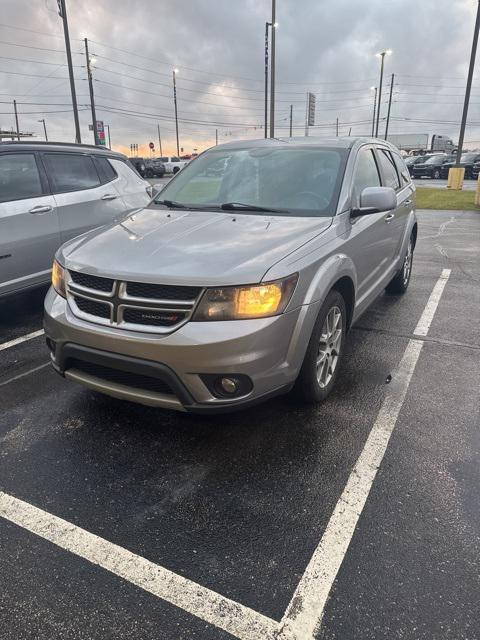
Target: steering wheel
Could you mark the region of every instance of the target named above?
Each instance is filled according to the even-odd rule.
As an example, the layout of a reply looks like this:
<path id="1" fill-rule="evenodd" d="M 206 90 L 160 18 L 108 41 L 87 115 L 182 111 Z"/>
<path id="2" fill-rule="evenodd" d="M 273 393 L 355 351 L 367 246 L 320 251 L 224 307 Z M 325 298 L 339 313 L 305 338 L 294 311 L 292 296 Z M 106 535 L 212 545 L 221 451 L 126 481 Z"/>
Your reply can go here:
<path id="1" fill-rule="evenodd" d="M 306 198 L 307 201 L 310 200 L 310 204 L 314 204 L 312 208 L 318 208 L 323 209 L 327 207 L 329 203 L 326 197 L 315 193 L 310 191 L 304 191 L 296 193 L 293 197 L 295 199 Z"/>

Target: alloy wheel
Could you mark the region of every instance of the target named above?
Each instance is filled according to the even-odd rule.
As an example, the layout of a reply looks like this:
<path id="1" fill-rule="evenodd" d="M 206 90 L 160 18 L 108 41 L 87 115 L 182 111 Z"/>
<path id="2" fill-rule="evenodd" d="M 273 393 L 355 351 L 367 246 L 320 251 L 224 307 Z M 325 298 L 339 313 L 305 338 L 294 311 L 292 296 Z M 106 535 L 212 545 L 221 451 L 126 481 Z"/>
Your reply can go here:
<path id="1" fill-rule="evenodd" d="M 320 337 L 317 358 L 317 380 L 321 389 L 327 387 L 333 376 L 337 367 L 343 338 L 343 323 L 341 309 L 337 306 L 333 306 L 328 312 L 323 324 Z"/>
<path id="2" fill-rule="evenodd" d="M 412 264 L 412 256 L 413 250 L 412 245 L 412 241 L 410 240 L 408 245 L 407 252 L 405 256 L 403 267 L 403 282 L 405 286 L 407 285 L 409 280 Z"/>

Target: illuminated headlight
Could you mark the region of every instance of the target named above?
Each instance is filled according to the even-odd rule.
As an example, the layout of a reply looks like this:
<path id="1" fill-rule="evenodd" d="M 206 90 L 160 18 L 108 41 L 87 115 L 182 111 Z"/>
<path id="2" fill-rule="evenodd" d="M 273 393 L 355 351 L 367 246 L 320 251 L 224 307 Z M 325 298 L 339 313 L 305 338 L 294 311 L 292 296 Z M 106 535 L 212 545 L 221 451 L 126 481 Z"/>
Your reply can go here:
<path id="1" fill-rule="evenodd" d="M 66 298 L 65 279 L 65 275 L 63 267 L 56 260 L 53 262 L 52 273 L 52 285 L 56 292 L 62 297 Z"/>
<path id="2" fill-rule="evenodd" d="M 231 320 L 261 318 L 282 314 L 291 298 L 299 275 L 295 274 L 285 279 L 255 285 L 232 287 L 227 287 L 207 289 L 202 298 L 193 318 L 194 321 Z"/>

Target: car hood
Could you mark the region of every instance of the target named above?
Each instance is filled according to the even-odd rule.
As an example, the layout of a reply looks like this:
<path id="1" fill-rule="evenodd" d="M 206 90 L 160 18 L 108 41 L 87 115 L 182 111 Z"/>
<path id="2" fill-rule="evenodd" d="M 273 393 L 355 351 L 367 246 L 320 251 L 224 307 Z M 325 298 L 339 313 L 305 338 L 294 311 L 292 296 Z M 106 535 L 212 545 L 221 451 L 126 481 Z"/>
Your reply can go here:
<path id="1" fill-rule="evenodd" d="M 63 245 L 56 256 L 68 268 L 93 274 L 127 280 L 209 286 L 260 282 L 264 274 L 277 262 L 326 230 L 332 223 L 331 217 L 295 217 L 200 211 L 173 211 L 152 207 L 134 213 L 117 223 L 85 234 Z"/>

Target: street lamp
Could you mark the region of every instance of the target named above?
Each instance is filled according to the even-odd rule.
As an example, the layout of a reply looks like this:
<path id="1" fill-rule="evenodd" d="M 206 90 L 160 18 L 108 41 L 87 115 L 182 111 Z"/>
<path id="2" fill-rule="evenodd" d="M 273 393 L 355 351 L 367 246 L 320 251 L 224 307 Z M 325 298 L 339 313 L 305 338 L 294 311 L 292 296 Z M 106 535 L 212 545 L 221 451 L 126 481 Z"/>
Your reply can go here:
<path id="1" fill-rule="evenodd" d="M 44 133 L 45 137 L 45 141 L 48 142 L 48 139 L 46 126 L 45 119 L 41 119 L 37 121 L 40 123 L 43 123 Z"/>
<path id="2" fill-rule="evenodd" d="M 173 88 L 174 102 L 175 116 L 176 134 L 177 156 L 178 158 L 180 155 L 179 137 L 178 124 L 178 118 L 177 103 L 176 80 L 176 76 L 179 72 L 178 68 L 173 68 Z"/>
<path id="3" fill-rule="evenodd" d="M 265 101 L 264 128 L 264 137 L 267 138 L 268 136 L 268 78 L 269 72 L 268 68 L 269 60 L 269 28 L 273 26 L 274 29 L 278 28 L 278 22 L 275 22 L 272 26 L 272 22 L 267 21 L 265 24 Z"/>
<path id="4" fill-rule="evenodd" d="M 384 60 L 386 55 L 392 55 L 392 50 L 388 49 L 383 51 L 376 54 L 377 57 L 381 58 L 380 77 L 379 87 L 378 92 L 378 103 L 376 120 L 375 137 L 378 137 L 379 125 L 381 107 L 382 91 L 383 80 L 384 64 Z"/>
<path id="5" fill-rule="evenodd" d="M 373 86 L 369 88 L 371 89 L 369 90 L 374 91 L 374 100 L 373 109 L 372 128 L 371 133 L 372 137 L 374 137 L 375 131 L 376 108 L 378 88 Z"/>
<path id="6" fill-rule="evenodd" d="M 277 23 L 276 18 L 276 0 L 272 0 L 272 13 L 271 24 L 273 25 L 272 32 L 272 42 L 271 74 L 270 97 L 270 138 L 274 138 L 275 118 L 275 39 Z"/>

